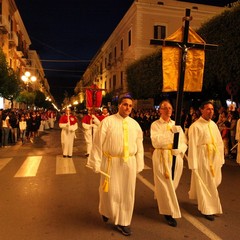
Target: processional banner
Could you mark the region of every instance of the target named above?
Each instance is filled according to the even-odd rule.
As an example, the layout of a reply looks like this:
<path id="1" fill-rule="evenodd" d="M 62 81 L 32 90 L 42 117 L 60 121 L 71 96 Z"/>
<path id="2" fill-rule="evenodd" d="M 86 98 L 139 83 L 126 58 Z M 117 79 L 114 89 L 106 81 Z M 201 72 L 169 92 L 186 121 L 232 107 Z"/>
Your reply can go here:
<path id="1" fill-rule="evenodd" d="M 203 77 L 204 69 L 205 53 L 204 49 L 198 49 L 194 48 L 187 48 L 186 59 L 185 58 L 186 63 L 184 81 L 184 91 L 189 92 L 200 92 L 202 89 Z M 162 50 L 162 58 L 163 80 L 163 92 L 170 92 L 178 90 L 178 86 L 180 75 L 180 71 L 181 71 L 180 67 L 182 50 L 181 47 L 173 46 L 166 46 L 165 47 L 163 43 Z M 200 43 L 205 44 L 205 42 L 194 30 L 189 27 L 189 31 L 188 40 L 189 43 Z M 183 35 L 184 27 L 181 27 L 174 33 L 164 40 L 172 41 L 181 42 L 183 41 Z"/>

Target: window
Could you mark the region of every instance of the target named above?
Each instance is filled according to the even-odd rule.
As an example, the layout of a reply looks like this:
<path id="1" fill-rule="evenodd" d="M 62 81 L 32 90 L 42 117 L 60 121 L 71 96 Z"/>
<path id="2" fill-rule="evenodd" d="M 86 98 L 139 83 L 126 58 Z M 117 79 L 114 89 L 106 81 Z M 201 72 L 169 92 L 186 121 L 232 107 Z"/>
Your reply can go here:
<path id="1" fill-rule="evenodd" d="M 124 43 L 122 38 L 120 48 L 121 54 L 123 52 L 124 48 Z"/>
<path id="2" fill-rule="evenodd" d="M 128 33 L 128 46 L 131 46 L 132 42 L 132 35 L 131 37 L 132 33 L 131 35 L 131 29 Z"/>
<path id="3" fill-rule="evenodd" d="M 118 48 L 114 47 L 114 58 L 116 61 L 117 53 L 117 49 Z"/>
<path id="4" fill-rule="evenodd" d="M 108 63 L 111 64 L 112 60 L 112 52 L 110 52 L 109 55 L 109 59 Z"/>
<path id="5" fill-rule="evenodd" d="M 117 89 L 116 88 L 116 75 L 113 75 L 113 90 Z"/>
<path id="6" fill-rule="evenodd" d="M 166 36 L 166 26 L 159 25 L 155 25 L 154 28 L 154 39 L 164 39 Z"/>
<path id="7" fill-rule="evenodd" d="M 123 71 L 121 71 L 120 76 L 120 82 L 122 88 L 123 86 Z"/>
<path id="8" fill-rule="evenodd" d="M 105 63 L 104 64 L 106 69 L 107 65 L 107 58 L 105 58 Z"/>

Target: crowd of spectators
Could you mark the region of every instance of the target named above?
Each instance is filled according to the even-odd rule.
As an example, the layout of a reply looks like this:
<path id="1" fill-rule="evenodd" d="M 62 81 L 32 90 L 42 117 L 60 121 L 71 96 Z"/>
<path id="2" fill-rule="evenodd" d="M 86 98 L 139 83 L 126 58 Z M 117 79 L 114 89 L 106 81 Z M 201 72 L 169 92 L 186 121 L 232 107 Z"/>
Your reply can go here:
<path id="1" fill-rule="evenodd" d="M 39 132 L 44 130 L 53 128 L 54 122 L 56 119 L 56 115 L 55 111 L 51 110 L 43 111 L 45 110 L 30 110 L 12 109 L 0 110 L 0 111 L 0 147 L 4 147 L 6 148 L 17 143 L 19 140 L 23 144 L 27 141 L 34 142 L 35 137 L 39 136 Z"/>
<path id="2" fill-rule="evenodd" d="M 214 118 L 212 119 L 217 125 L 223 139 L 225 152 L 225 157 L 231 158 L 235 158 L 236 152 L 236 143 L 237 143 L 235 139 L 237 122 L 240 116 L 240 108 L 233 111 L 226 107 L 221 107 L 220 109 L 215 111 Z M 133 110 L 131 115 L 140 125 L 143 131 L 144 136 L 149 137 L 150 127 L 153 121 L 159 119 L 159 113 L 157 109 L 147 109 L 143 110 Z M 191 124 L 195 121 L 200 117 L 200 113 L 199 109 L 194 108 L 190 107 L 189 111 L 182 110 L 181 117 L 181 126 L 185 133 L 188 138 L 188 130 Z M 172 118 L 174 121 L 174 113 Z"/>
<path id="3" fill-rule="evenodd" d="M 14 109 L 10 109 L 6 110 L 0 110 L 0 147 L 8 147 L 8 146 L 16 143 L 21 140 L 23 142 L 28 141 L 33 142 L 35 137 L 38 136 L 39 132 L 53 128 L 56 117 L 56 112 L 53 110 L 38 110 L 38 111 Z M 240 116 L 240 108 L 232 111 L 226 107 L 222 107 L 216 111 L 212 120 L 216 122 L 222 137 L 224 144 L 225 157 L 234 158 L 236 154 L 236 141 L 235 139 L 237 122 Z M 152 123 L 160 117 L 158 109 L 133 109 L 130 116 L 136 120 L 141 127 L 145 137 L 150 137 L 150 127 Z M 188 138 L 188 130 L 191 124 L 200 117 L 200 111 L 193 107 L 189 107 L 191 108 L 187 111 L 183 109 L 181 115 L 181 126 Z M 115 113 L 113 109 L 108 111 L 111 114 Z M 98 115 L 102 115 L 100 109 Z M 174 111 L 173 113 L 172 119 L 174 119 Z"/>

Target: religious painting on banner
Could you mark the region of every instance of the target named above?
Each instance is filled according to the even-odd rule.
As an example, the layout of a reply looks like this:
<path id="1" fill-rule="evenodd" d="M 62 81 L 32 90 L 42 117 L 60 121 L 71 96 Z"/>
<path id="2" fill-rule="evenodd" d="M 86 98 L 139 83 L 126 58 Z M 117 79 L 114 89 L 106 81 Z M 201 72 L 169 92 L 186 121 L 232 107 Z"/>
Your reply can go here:
<path id="1" fill-rule="evenodd" d="M 102 100 L 102 90 L 98 88 L 98 86 L 94 84 L 92 85 L 88 88 L 86 90 L 86 107 L 89 108 L 95 108 L 95 107 L 97 108 L 101 106 Z"/>
<path id="2" fill-rule="evenodd" d="M 185 74 L 184 79 L 184 87 L 183 91 L 190 92 L 199 92 L 202 90 L 203 76 L 204 69 L 205 53 L 204 49 L 198 49 L 193 47 L 185 48 L 185 59 L 182 60 L 186 62 Z M 180 70 L 179 66 L 180 66 L 182 50 L 181 47 L 168 46 L 164 46 L 163 42 L 162 53 L 162 58 L 163 80 L 163 92 L 169 92 L 178 90 L 178 86 L 180 75 L 181 68 Z M 166 41 L 179 42 L 183 42 L 183 35 L 184 27 L 181 27 L 174 33 L 164 40 Z M 205 42 L 194 30 L 189 27 L 189 31 L 188 40 L 189 43 L 198 43 L 205 44 Z"/>

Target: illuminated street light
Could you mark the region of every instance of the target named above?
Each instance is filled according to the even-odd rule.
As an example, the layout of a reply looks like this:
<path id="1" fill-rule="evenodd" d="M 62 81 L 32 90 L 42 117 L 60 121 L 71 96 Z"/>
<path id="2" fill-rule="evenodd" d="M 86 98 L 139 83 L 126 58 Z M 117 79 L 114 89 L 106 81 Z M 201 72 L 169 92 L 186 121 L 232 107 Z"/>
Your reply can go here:
<path id="1" fill-rule="evenodd" d="M 33 77 L 29 71 L 26 71 L 22 77 L 21 76 L 22 81 L 24 81 L 27 85 L 28 87 L 29 82 L 30 82 L 34 83 L 37 79 L 34 75 Z"/>
<path id="2" fill-rule="evenodd" d="M 27 92 L 29 92 L 29 83 L 34 83 L 37 79 L 34 75 L 33 77 L 29 71 L 26 71 L 22 77 L 21 75 L 21 79 L 26 85 Z M 27 96 L 26 102 L 27 110 L 29 107 L 29 100 Z"/>

